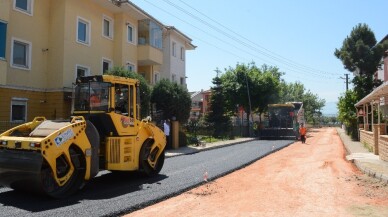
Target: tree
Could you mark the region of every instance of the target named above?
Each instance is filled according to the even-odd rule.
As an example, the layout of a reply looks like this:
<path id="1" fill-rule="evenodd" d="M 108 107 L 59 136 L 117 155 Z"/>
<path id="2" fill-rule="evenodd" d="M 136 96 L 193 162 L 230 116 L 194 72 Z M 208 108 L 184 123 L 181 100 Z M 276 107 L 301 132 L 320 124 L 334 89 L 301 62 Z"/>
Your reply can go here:
<path id="1" fill-rule="evenodd" d="M 152 91 L 151 96 L 151 103 L 155 103 L 157 111 L 162 111 L 163 115 L 162 119 L 170 119 L 174 117 L 176 118 L 176 120 L 182 123 L 186 123 L 189 117 L 191 108 L 191 98 L 187 90 L 181 86 L 174 82 L 172 82 L 166 79 L 163 79 L 155 85 Z"/>
<path id="2" fill-rule="evenodd" d="M 341 48 L 335 50 L 334 55 L 341 60 L 345 68 L 352 72 L 356 72 L 357 76 L 352 81 L 354 85 L 354 91 L 347 91 L 344 96 L 340 97 L 338 106 L 339 110 L 339 119 L 346 125 L 349 130 L 348 133 L 351 133 L 354 139 L 356 133 L 352 131 L 357 131 L 357 118 L 354 110 L 354 104 L 356 103 L 372 91 L 376 87 L 381 84 L 381 81 L 375 81 L 373 78 L 373 74 L 377 71 L 381 64 L 381 60 L 385 51 L 388 47 L 388 41 L 386 40 L 381 43 L 375 44 L 377 43 L 373 31 L 365 24 L 359 24 L 353 28 L 349 36 L 346 37 Z"/>
<path id="3" fill-rule="evenodd" d="M 218 138 L 219 137 L 225 136 L 228 131 L 229 131 L 230 125 L 230 118 L 227 114 L 224 104 L 225 103 L 223 91 L 222 80 L 219 78 L 218 73 L 218 68 L 217 71 L 217 76 L 214 78 L 212 83 L 215 85 L 211 88 L 211 92 L 212 94 L 210 100 L 210 102 L 209 111 L 205 117 L 206 122 L 210 123 L 210 126 L 213 126 L 214 132 L 214 137 Z"/>
<path id="4" fill-rule="evenodd" d="M 354 106 L 359 100 L 357 95 L 355 91 L 351 90 L 348 90 L 344 95 L 339 97 L 339 101 L 337 105 L 339 112 L 338 120 L 339 120 L 344 123 L 347 127 L 347 133 L 351 135 L 353 139 L 357 139 L 357 117 L 356 110 Z"/>
<path id="5" fill-rule="evenodd" d="M 303 106 L 305 113 L 305 118 L 307 122 L 311 123 L 315 123 L 320 117 L 322 115 L 320 111 L 325 105 L 325 100 L 318 97 L 318 95 L 314 94 L 309 90 L 307 92 L 303 84 L 299 82 L 291 83 L 282 82 L 281 86 L 280 95 L 280 103 L 290 102 L 294 101 L 303 102 Z"/>
<path id="6" fill-rule="evenodd" d="M 373 80 L 373 76 L 355 76 L 352 81 L 352 82 L 354 85 L 354 89 L 357 99 L 360 100 L 367 95 L 374 89 L 377 84 Z"/>
<path id="7" fill-rule="evenodd" d="M 279 68 L 263 65 L 259 69 L 253 62 L 247 65 L 243 64 L 237 64 L 235 68 L 229 67 L 221 77 L 222 82 L 226 108 L 228 113 L 234 113 L 236 108 L 236 104 L 243 106 L 249 117 L 250 112 L 258 113 L 260 118 L 262 113 L 266 112 L 268 108 L 268 104 L 281 103 L 296 101 L 302 101 L 304 105 L 306 120 L 314 121 L 314 115 L 321 116 L 320 111 L 325 104 L 325 100 L 310 92 L 305 90 L 304 86 L 300 82 L 292 83 L 287 83 L 280 77 L 285 73 L 279 72 Z M 251 101 L 249 105 L 248 90 Z"/>
<path id="8" fill-rule="evenodd" d="M 379 44 L 376 45 L 377 42 L 374 35 L 373 31 L 369 28 L 367 24 L 359 24 L 353 28 L 349 36 L 346 37 L 341 48 L 339 49 L 335 49 L 334 55 L 341 60 L 345 68 L 351 72 L 355 72 L 360 77 L 356 77 L 353 81 L 355 87 L 355 91 L 359 99 L 363 98 L 367 94 L 371 91 L 370 87 L 376 87 L 382 83 L 371 78 L 378 68 L 381 64 L 381 60 L 384 52 L 387 47 L 387 43 Z"/>
<path id="9" fill-rule="evenodd" d="M 323 116 L 322 119 L 323 124 L 331 126 L 332 125 L 336 125 L 338 121 L 336 116 Z"/>
<path id="10" fill-rule="evenodd" d="M 373 31 L 365 24 L 359 24 L 353 28 L 349 36 L 346 37 L 341 48 L 335 50 L 335 56 L 340 59 L 343 63 L 345 68 L 352 72 L 359 70 L 359 73 L 361 76 L 366 75 L 372 75 L 376 71 L 378 66 L 381 59 L 381 54 L 376 54 L 374 47 L 377 41 L 376 40 Z"/>
<path id="11" fill-rule="evenodd" d="M 115 67 L 112 69 L 105 73 L 108 74 L 122 77 L 126 77 L 136 79 L 140 81 L 140 85 L 139 90 L 140 88 L 140 94 L 141 108 L 140 115 L 141 117 L 145 117 L 149 115 L 150 113 L 150 100 L 151 90 L 144 77 L 137 73 L 128 71 L 122 67 Z"/>
<path id="12" fill-rule="evenodd" d="M 253 78 L 254 78 L 253 82 L 257 83 L 254 90 L 252 92 L 252 96 L 254 100 L 252 102 L 253 107 L 253 111 L 259 114 L 260 121 L 261 123 L 261 114 L 268 110 L 268 104 L 272 104 L 278 102 L 279 100 L 282 80 L 281 77 L 284 73 L 279 72 L 279 68 L 270 66 L 263 65 L 257 74 L 253 74 Z"/>
<path id="13" fill-rule="evenodd" d="M 325 100 L 318 97 L 318 95 L 314 94 L 309 91 L 307 91 L 303 96 L 303 106 L 305 113 L 305 118 L 308 123 L 311 123 L 316 124 L 320 119 L 322 115 L 321 110 L 324 106 L 325 104 Z"/>
<path id="14" fill-rule="evenodd" d="M 224 88 L 225 99 L 226 103 L 227 111 L 234 113 L 237 104 L 243 107 L 247 114 L 247 120 L 252 112 L 257 112 L 260 114 L 267 109 L 267 104 L 273 103 L 278 100 L 279 88 L 280 80 L 282 73 L 278 71 L 278 68 L 264 65 L 259 69 L 253 62 L 247 65 L 245 64 L 237 64 L 235 68 L 229 67 L 221 77 Z"/>
<path id="15" fill-rule="evenodd" d="M 303 84 L 297 81 L 298 82 L 292 83 L 281 82 L 280 95 L 279 102 L 285 103 L 286 102 L 298 102 L 303 101 L 304 96 L 305 92 L 305 88 Z"/>

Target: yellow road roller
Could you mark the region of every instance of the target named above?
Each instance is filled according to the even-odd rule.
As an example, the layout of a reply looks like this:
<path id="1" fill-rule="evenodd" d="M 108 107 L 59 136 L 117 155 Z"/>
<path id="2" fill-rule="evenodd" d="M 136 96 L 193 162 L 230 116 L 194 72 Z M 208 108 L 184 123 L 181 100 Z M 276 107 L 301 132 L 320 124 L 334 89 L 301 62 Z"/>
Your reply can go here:
<path id="1" fill-rule="evenodd" d="M 119 171 L 141 171 L 150 176 L 156 176 L 164 166 L 166 139 L 163 131 L 150 122 L 149 118 L 141 120 L 140 113 L 139 80 L 109 75 L 78 77 L 73 93 L 72 108 L 72 116 L 67 120 L 48 120 L 44 117 L 35 117 L 33 121 L 20 125 L 0 134 L 0 185 L 6 186 L 17 189 L 41 192 L 55 198 L 62 198 L 67 197 L 83 187 L 85 183 L 95 177 L 100 170 Z"/>

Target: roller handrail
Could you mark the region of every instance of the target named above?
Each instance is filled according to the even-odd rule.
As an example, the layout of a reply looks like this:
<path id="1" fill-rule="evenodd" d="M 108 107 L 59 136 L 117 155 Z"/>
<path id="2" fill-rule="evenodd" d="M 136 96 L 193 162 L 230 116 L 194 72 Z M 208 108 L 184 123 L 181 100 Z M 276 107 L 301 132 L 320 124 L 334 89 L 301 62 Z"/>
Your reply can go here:
<path id="1" fill-rule="evenodd" d="M 152 120 L 151 116 L 148 116 L 140 121 L 145 122 L 147 123 L 152 121 Z"/>
<path id="2" fill-rule="evenodd" d="M 76 117 L 72 117 L 71 123 L 73 124 L 73 123 L 85 121 L 84 117 L 82 116 L 74 116 Z"/>
<path id="3" fill-rule="evenodd" d="M 35 117 L 32 122 L 42 122 L 46 120 L 46 118 L 42 116 L 37 116 L 39 117 Z"/>

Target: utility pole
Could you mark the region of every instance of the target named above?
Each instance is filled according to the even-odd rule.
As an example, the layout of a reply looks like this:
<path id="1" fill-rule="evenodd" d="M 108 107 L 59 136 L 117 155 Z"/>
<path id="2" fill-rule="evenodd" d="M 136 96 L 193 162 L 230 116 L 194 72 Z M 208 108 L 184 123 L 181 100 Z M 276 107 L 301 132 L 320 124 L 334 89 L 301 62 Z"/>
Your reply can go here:
<path id="1" fill-rule="evenodd" d="M 340 77 L 341 79 L 345 79 L 346 87 L 346 91 L 348 91 L 349 77 L 348 78 L 349 74 L 345 74 L 344 73 L 345 77 L 346 78 Z"/>
<path id="2" fill-rule="evenodd" d="M 253 123 L 253 115 L 252 113 L 251 102 L 249 89 L 247 76 L 245 73 L 245 77 L 247 89 L 248 100 L 249 106 L 249 112 L 251 116 L 252 120 L 252 125 Z M 251 136 L 250 127 L 250 125 L 249 120 L 250 122 L 249 116 L 247 117 L 248 121 L 248 131 L 249 137 Z"/>

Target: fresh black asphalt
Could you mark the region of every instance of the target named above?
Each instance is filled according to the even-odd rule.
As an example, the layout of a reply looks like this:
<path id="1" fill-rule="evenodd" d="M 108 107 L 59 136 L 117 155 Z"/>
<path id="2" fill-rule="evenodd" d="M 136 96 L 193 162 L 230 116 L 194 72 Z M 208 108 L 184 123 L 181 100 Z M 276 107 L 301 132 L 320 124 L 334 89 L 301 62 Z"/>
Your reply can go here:
<path id="1" fill-rule="evenodd" d="M 254 141 L 201 152 L 189 155 L 184 155 L 165 159 L 165 164 L 159 176 L 152 178 L 148 178 L 139 173 L 118 173 L 102 172 L 85 186 L 81 191 L 67 199 L 61 200 L 55 200 L 46 197 L 23 192 L 18 192 L 8 188 L 0 188 L 0 216 L 112 216 L 116 216 L 123 215 L 181 193 L 204 183 L 204 174 L 207 173 L 208 181 L 210 181 L 241 168 L 267 155 L 285 147 L 292 143 L 292 141 L 286 140 L 269 141 L 263 140 L 254 140 Z"/>

